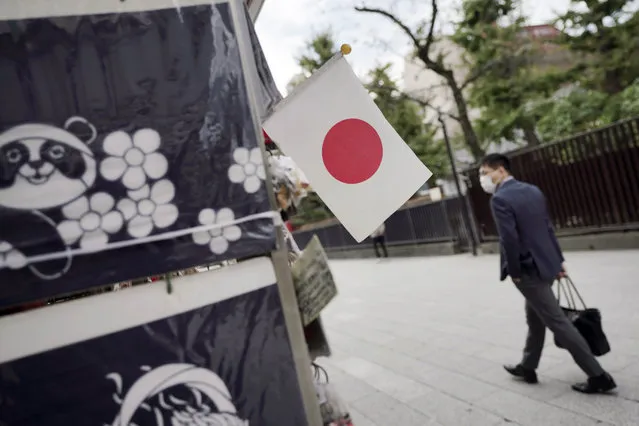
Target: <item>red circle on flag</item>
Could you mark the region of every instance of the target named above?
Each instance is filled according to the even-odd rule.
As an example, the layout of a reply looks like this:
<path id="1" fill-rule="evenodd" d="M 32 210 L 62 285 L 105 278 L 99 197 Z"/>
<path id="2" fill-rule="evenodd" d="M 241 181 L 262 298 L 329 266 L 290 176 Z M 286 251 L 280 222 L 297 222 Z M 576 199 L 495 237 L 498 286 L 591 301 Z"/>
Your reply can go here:
<path id="1" fill-rule="evenodd" d="M 356 184 L 364 182 L 373 176 L 380 167 L 383 156 L 383 147 L 381 139 L 374 127 L 362 120 L 351 118 L 338 122 L 329 130 L 324 139 L 322 149 L 322 158 L 327 171 L 338 181 L 348 184 Z"/>

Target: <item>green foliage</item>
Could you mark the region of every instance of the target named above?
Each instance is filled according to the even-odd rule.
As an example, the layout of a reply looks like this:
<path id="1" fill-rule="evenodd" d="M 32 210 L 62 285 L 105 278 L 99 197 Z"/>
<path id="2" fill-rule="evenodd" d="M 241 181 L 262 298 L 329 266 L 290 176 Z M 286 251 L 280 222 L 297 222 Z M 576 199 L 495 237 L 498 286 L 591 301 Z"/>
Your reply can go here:
<path id="1" fill-rule="evenodd" d="M 558 18 L 558 23 L 563 27 L 565 34 L 560 43 L 573 54 L 575 76 L 584 87 L 613 95 L 621 92 L 639 77 L 639 15 L 630 0 L 587 0 L 578 2 L 573 0 L 571 9 Z M 631 12 L 632 7 L 635 11 Z"/>
<path id="2" fill-rule="evenodd" d="M 539 102 L 533 109 L 538 119 L 537 123 L 538 129 L 544 140 L 548 142 L 567 137 L 577 133 L 584 132 L 608 125 L 623 119 L 639 116 L 639 79 L 618 94 L 611 96 L 605 93 L 589 89 L 577 88 L 561 99 L 550 99 Z"/>
<path id="3" fill-rule="evenodd" d="M 309 194 L 301 200 L 298 209 L 297 214 L 292 217 L 291 220 L 292 225 L 296 227 L 309 223 L 317 222 L 329 218 L 334 217 L 333 213 L 328 208 L 321 199 L 315 192 L 309 192 Z"/>
<path id="4" fill-rule="evenodd" d="M 557 19 L 566 31 L 555 43 L 555 47 L 563 50 L 574 66 L 553 67 L 538 65 L 544 54 L 539 48 L 543 44 L 527 41 L 520 36 L 525 22 L 518 14 L 519 0 L 462 0 L 462 18 L 457 24 L 453 40 L 465 49 L 471 72 L 478 69 L 484 70 L 467 90 L 468 104 L 480 110 L 481 116 L 474 123 L 477 134 L 484 146 L 501 138 L 514 139 L 516 130 L 522 130 L 528 143 L 532 145 L 561 138 L 639 114 L 639 17 L 636 12 L 628 12 L 629 0 L 587 0 L 583 2 L 573 1 L 573 9 Z M 557 99 L 553 95 L 568 83 L 577 84 L 579 88 L 565 97 Z M 575 9 L 577 4 L 582 4 L 580 10 Z"/>
<path id="5" fill-rule="evenodd" d="M 628 86 L 625 90 L 618 94 L 609 101 L 606 110 L 609 122 L 615 121 L 636 116 L 639 116 L 639 79 L 636 79 L 632 85 Z"/>
<path id="6" fill-rule="evenodd" d="M 549 142 L 570 136 L 577 133 L 595 129 L 604 125 L 608 124 L 602 113 L 606 104 L 607 98 L 606 94 L 585 89 L 577 89 L 561 99 L 549 99 L 541 102 L 533 109 L 537 112 L 539 119 L 537 123 L 538 129 L 544 140 Z"/>
<path id="7" fill-rule="evenodd" d="M 534 120 L 527 105 L 533 100 L 548 92 L 547 80 L 538 79 L 534 68 L 530 66 L 532 58 L 536 56 L 535 46 L 520 37 L 524 21 L 516 14 L 520 4 L 515 0 L 465 0 L 462 4 L 462 19 L 457 23 L 453 41 L 465 49 L 471 72 L 476 72 L 478 77 L 468 91 L 469 104 L 481 111 L 481 117 L 474 123 L 479 138 L 485 146 L 502 138 L 513 139 L 515 130 L 522 129 L 529 145 L 537 145 L 539 141 L 535 131 Z"/>
<path id="8" fill-rule="evenodd" d="M 331 30 L 326 30 L 319 33 L 306 44 L 306 53 L 297 58 L 298 63 L 307 78 L 322 66 L 335 55 L 338 50 L 335 43 L 334 36 Z"/>
<path id="9" fill-rule="evenodd" d="M 623 119 L 639 116 L 639 79 L 620 93 L 610 96 L 605 93 L 587 89 L 577 89 L 573 91 L 564 98 L 557 100 L 549 100 L 541 102 L 535 107 L 539 118 L 537 123 L 539 131 L 547 142 L 568 137 L 574 134 L 596 129 Z"/>

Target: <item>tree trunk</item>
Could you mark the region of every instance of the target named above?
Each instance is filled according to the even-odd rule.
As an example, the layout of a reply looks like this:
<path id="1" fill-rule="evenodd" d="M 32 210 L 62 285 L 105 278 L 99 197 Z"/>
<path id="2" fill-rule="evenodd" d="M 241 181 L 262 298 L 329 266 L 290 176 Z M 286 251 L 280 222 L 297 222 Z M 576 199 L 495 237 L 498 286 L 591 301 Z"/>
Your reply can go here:
<path id="1" fill-rule="evenodd" d="M 621 74 L 620 70 L 616 69 L 611 69 L 613 70 L 608 70 L 604 73 L 604 77 L 602 87 L 605 93 L 609 95 L 614 95 L 624 90 L 625 88 L 621 80 Z"/>
<path id="2" fill-rule="evenodd" d="M 480 161 L 485 154 L 484 150 L 481 146 L 478 138 L 475 132 L 469 117 L 467 105 L 461 89 L 458 85 L 451 71 L 450 73 L 445 77 L 452 92 L 457 109 L 459 122 L 463 132 L 466 144 L 471 153 L 476 161 Z"/>
<path id="3" fill-rule="evenodd" d="M 526 120 L 523 124 L 521 128 L 524 133 L 524 137 L 527 142 L 527 146 L 540 146 L 541 142 L 536 132 L 533 122 Z"/>

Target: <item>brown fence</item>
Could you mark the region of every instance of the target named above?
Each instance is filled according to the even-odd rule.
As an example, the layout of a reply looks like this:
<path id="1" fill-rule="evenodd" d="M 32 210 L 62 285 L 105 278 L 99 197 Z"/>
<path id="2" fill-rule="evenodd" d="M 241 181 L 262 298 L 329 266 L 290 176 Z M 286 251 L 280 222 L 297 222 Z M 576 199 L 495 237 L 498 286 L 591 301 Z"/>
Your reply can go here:
<path id="1" fill-rule="evenodd" d="M 537 185 L 546 195 L 552 220 L 558 233 L 575 233 L 632 229 L 639 228 L 639 117 L 600 129 L 536 148 L 517 151 L 510 156 L 514 175 L 519 179 Z M 471 182 L 469 196 L 481 238 L 490 239 L 497 235 L 489 207 L 488 198 L 479 185 L 478 168 L 465 171 Z"/>

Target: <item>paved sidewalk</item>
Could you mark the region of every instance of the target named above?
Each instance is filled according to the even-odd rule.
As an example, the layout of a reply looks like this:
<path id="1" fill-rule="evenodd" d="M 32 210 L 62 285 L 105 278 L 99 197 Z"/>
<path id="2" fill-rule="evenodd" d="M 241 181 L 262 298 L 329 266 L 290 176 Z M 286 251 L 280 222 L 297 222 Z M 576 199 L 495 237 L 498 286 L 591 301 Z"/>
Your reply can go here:
<path id="1" fill-rule="evenodd" d="M 347 401 L 353 413 L 355 426 L 483 426 L 512 425 L 548 426 L 639 425 L 639 251 L 567 253 L 567 267 L 585 300 L 602 311 L 604 326 L 613 351 L 599 360 L 615 377 L 620 388 L 615 396 L 588 396 L 575 393 L 569 385 L 584 378 L 567 352 L 555 348 L 550 332 L 539 372 L 541 384 L 534 386 L 514 382 L 502 369 L 502 363 L 518 363 L 525 335 L 525 323 L 522 297 L 509 282 L 498 282 L 498 256 L 488 255 L 475 258 L 469 255 L 404 259 L 332 261 L 332 268 L 339 285 L 340 294 L 322 315 L 334 353 L 332 358 L 318 360 L 328 371 L 331 380 Z"/>

